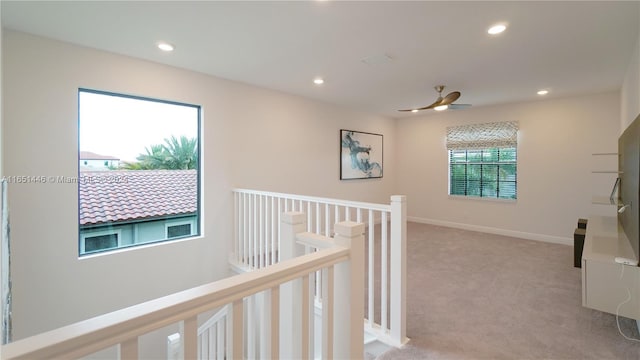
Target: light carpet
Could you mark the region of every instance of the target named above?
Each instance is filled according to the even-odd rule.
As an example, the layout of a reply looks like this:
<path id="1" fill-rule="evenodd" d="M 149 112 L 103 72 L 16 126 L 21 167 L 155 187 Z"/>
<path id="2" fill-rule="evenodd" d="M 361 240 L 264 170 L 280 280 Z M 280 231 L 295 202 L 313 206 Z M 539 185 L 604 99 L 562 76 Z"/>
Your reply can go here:
<path id="1" fill-rule="evenodd" d="M 553 244 L 424 224 L 409 223 L 407 245 L 407 336 L 412 340 L 405 347 L 382 354 L 379 359 L 640 359 L 640 343 L 625 340 L 618 332 L 614 315 L 581 307 L 581 270 L 573 267 L 573 250 L 571 246 Z M 620 317 L 621 329 L 628 336 L 640 339 L 635 321 Z"/>

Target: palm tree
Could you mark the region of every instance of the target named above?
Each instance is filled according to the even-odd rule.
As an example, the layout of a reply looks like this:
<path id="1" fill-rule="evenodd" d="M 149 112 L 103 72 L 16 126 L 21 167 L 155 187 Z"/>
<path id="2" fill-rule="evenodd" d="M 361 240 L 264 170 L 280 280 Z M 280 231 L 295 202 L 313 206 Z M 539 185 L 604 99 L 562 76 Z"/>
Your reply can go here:
<path id="1" fill-rule="evenodd" d="M 165 139 L 165 144 L 162 146 L 166 156 L 165 161 L 167 165 L 167 168 L 174 169 L 196 169 L 198 162 L 197 138 L 190 139 L 185 136 L 181 136 L 179 142 L 176 137 L 173 136 L 169 139 Z"/>
<path id="2" fill-rule="evenodd" d="M 147 170 L 162 169 L 177 170 L 196 169 L 198 165 L 198 159 L 197 138 L 190 139 L 185 136 L 181 136 L 179 140 L 174 136 L 169 139 L 164 139 L 166 144 L 156 144 L 149 147 L 145 148 L 145 154 L 141 154 L 136 158 L 139 162 L 131 163 L 124 163 L 123 168 L 129 170 Z"/>

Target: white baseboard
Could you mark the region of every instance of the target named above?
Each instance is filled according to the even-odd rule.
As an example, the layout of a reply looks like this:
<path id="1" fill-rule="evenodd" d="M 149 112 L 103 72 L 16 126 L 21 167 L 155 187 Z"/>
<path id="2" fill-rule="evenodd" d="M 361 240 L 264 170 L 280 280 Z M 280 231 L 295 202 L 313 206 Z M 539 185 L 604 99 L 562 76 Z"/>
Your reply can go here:
<path id="1" fill-rule="evenodd" d="M 480 232 L 506 236 L 551 243 L 567 245 L 573 246 L 573 240 L 572 238 L 541 234 L 524 232 L 490 227 L 452 222 L 447 221 L 414 217 L 408 216 L 406 220 L 413 222 L 442 226 Z"/>

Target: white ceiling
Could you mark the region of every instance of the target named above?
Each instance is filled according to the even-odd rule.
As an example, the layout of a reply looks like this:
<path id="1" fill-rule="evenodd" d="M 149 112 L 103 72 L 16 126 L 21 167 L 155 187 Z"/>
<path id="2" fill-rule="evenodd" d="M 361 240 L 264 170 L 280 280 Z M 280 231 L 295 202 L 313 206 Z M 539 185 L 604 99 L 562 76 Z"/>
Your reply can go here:
<path id="1" fill-rule="evenodd" d="M 457 89 L 463 93 L 458 102 L 477 106 L 539 99 L 536 90 L 543 88 L 551 90 L 549 98 L 620 89 L 639 34 L 639 1 L 569 2 L 483 2 L 359 1 L 257 2 L 115 1 L 21 2 L 4 0 L 0 2 L 3 27 L 175 66 L 381 115 L 396 117 L 417 116 L 410 113 L 400 113 L 396 110 L 429 105 L 437 97 L 433 85 L 447 84 L 444 94 Z M 493 38 L 485 32 L 495 22 L 508 22 L 508 31 Z M 168 41 L 176 46 L 174 53 L 163 53 L 154 46 L 160 40 Z M 361 59 L 386 55 L 393 59 L 387 63 L 365 64 Z M 311 83 L 315 76 L 324 76 L 326 83 L 320 87 Z"/>

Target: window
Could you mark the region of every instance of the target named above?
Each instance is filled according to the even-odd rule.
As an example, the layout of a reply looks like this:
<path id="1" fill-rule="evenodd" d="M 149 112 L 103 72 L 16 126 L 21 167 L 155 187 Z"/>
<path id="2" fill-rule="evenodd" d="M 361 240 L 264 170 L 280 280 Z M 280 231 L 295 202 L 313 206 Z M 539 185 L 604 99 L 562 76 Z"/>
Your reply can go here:
<path id="1" fill-rule="evenodd" d="M 188 220 L 186 221 L 178 221 L 168 222 L 165 227 L 166 237 L 168 239 L 188 236 L 192 235 L 192 229 L 194 224 L 193 220 Z"/>
<path id="2" fill-rule="evenodd" d="M 108 230 L 104 231 L 93 231 L 82 234 L 80 243 L 81 253 L 93 253 L 113 249 L 118 247 L 121 231 L 115 230 Z"/>
<path id="3" fill-rule="evenodd" d="M 105 168 L 95 169 L 79 166 L 77 179 L 79 195 L 79 255 L 200 235 L 200 161 L 200 106 L 84 89 L 79 89 L 79 153 L 89 152 L 102 155 L 107 159 L 119 159 L 115 161 L 103 160 Z M 109 229 L 117 229 L 118 233 L 99 233 Z M 183 222 L 174 221 L 179 217 Z"/>
<path id="4" fill-rule="evenodd" d="M 447 128 L 447 143 L 449 158 L 449 195 L 487 198 L 517 199 L 517 134 L 518 124 L 513 122 L 500 123 L 478 124 Z"/>

